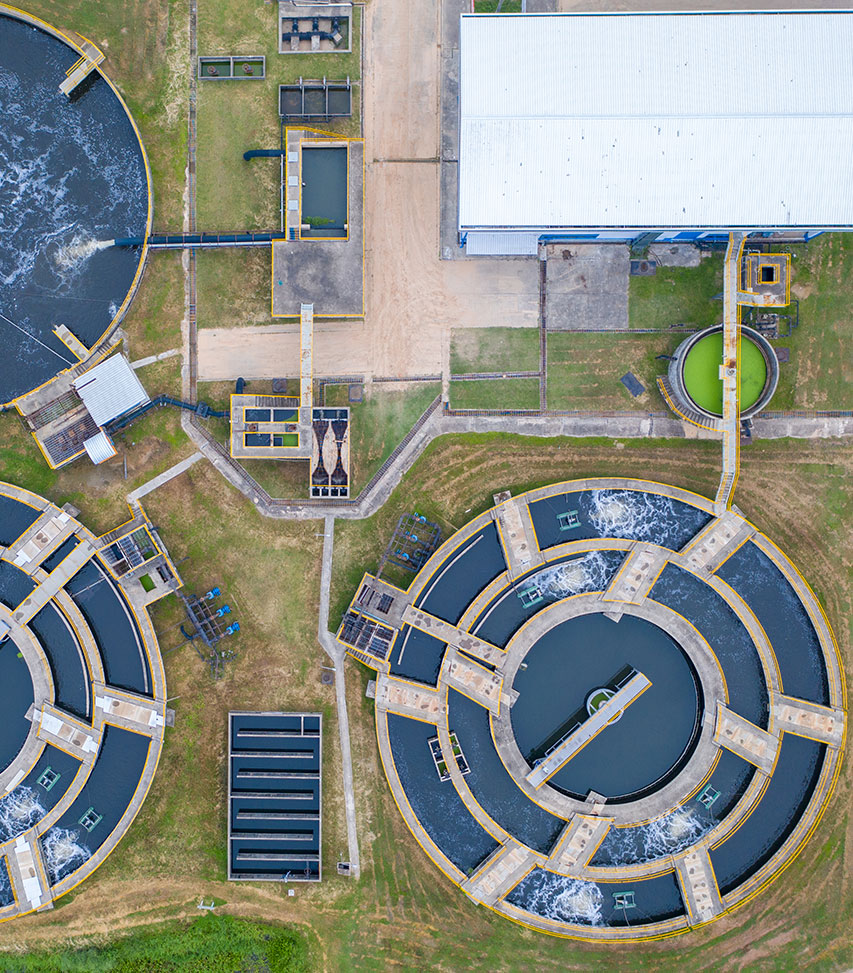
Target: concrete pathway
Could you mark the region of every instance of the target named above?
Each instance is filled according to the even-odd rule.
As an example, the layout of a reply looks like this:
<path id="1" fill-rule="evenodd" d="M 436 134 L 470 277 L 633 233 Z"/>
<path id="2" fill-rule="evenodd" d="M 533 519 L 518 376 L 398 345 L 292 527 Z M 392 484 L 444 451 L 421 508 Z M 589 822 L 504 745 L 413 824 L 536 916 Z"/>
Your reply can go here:
<path id="1" fill-rule="evenodd" d="M 181 461 L 136 489 L 127 495 L 128 502 L 137 501 L 184 472 L 205 456 L 202 452 L 198 451 L 189 457 Z"/>
<path id="2" fill-rule="evenodd" d="M 262 516 L 281 519 L 316 519 L 327 516 L 355 519 L 369 518 L 384 505 L 404 476 L 434 439 L 447 434 L 499 432 L 524 436 L 585 438 L 600 437 L 615 439 L 640 438 L 676 438 L 721 439 L 718 432 L 701 430 L 691 424 L 674 418 L 651 416 L 646 413 L 627 413 L 617 416 L 574 415 L 554 416 L 455 415 L 442 412 L 437 405 L 392 454 L 382 470 L 365 488 L 357 498 L 335 502 L 270 498 L 193 420 L 194 416 L 185 412 L 181 415 L 183 428 L 199 449 L 228 481 L 255 503 Z M 853 416 L 802 417 L 782 416 L 754 420 L 755 439 L 796 437 L 809 438 L 853 437 Z"/>
<path id="3" fill-rule="evenodd" d="M 360 877 L 360 861 L 354 791 L 354 782 L 345 683 L 344 648 L 328 630 L 329 605 L 334 539 L 334 517 L 327 515 L 324 521 L 324 537 L 321 578 L 320 601 L 318 620 L 318 640 L 334 664 L 337 709 L 342 759 L 342 766 L 350 868 L 350 874 L 356 879 Z"/>
<path id="4" fill-rule="evenodd" d="M 723 385 L 722 445 L 723 449 L 721 477 L 715 500 L 718 516 L 730 507 L 739 469 L 740 431 L 740 312 L 738 301 L 738 293 L 740 282 L 742 253 L 747 233 L 730 233 L 725 257 L 724 274 L 724 289 L 723 354 L 720 366 L 720 375 Z"/>
<path id="5" fill-rule="evenodd" d="M 131 362 L 131 367 L 135 370 L 157 362 L 181 355 L 182 349 L 171 349 L 166 351 Z"/>

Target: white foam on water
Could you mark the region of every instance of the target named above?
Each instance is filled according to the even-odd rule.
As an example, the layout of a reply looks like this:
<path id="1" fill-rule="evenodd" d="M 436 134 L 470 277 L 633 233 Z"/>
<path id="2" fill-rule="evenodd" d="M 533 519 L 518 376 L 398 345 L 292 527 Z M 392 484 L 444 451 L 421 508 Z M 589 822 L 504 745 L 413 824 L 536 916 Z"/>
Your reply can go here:
<path id="1" fill-rule="evenodd" d="M 15 788 L 11 793 L 0 799 L 0 840 L 8 841 L 27 830 L 39 821 L 46 812 L 35 791 L 27 786 Z"/>
<path id="2" fill-rule="evenodd" d="M 603 924 L 602 909 L 603 895 L 597 883 L 562 877 L 553 877 L 549 883 L 531 894 L 522 902 L 520 898 L 516 900 L 522 907 L 535 914 L 558 921 L 596 926 Z"/>
<path id="3" fill-rule="evenodd" d="M 70 241 L 61 245 L 53 255 L 54 262 L 60 271 L 66 271 L 74 268 L 86 260 L 94 254 L 111 246 L 113 240 L 97 240 L 85 233 L 76 233 Z"/>
<path id="4" fill-rule="evenodd" d="M 681 504 L 678 508 L 671 497 L 639 491 L 619 490 L 593 490 L 589 499 L 588 517 L 599 536 L 652 541 L 664 547 L 675 541 L 680 547 L 707 520 L 707 516 L 698 510 L 687 512 Z"/>
<path id="5" fill-rule="evenodd" d="M 41 839 L 43 853 L 47 870 L 51 880 L 51 884 L 55 884 L 78 867 L 92 855 L 91 851 L 79 843 L 80 833 L 76 830 L 54 827 Z"/>
<path id="6" fill-rule="evenodd" d="M 674 855 L 696 843 L 713 825 L 713 818 L 686 808 L 680 807 L 666 815 L 643 826 L 634 828 L 612 828 L 600 849 L 600 864 L 615 865 L 630 865 L 648 862 Z"/>
<path id="7" fill-rule="evenodd" d="M 683 808 L 679 808 L 664 817 L 651 822 L 643 828 L 643 848 L 647 861 L 674 854 L 695 843 L 709 828 L 710 822 L 702 819 L 693 811 Z"/>
<path id="8" fill-rule="evenodd" d="M 552 600 L 558 600 L 585 592 L 605 590 L 614 571 L 614 567 L 602 553 L 595 551 L 578 558 L 541 570 L 526 580 L 522 587 L 527 590 L 533 585 L 543 597 Z"/>

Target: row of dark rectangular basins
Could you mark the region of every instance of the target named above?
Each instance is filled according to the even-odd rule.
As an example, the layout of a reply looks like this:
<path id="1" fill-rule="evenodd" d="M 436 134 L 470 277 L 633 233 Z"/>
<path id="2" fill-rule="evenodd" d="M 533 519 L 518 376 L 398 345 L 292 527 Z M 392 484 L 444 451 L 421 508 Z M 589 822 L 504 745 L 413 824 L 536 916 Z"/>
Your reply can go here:
<path id="1" fill-rule="evenodd" d="M 281 881 L 320 880 L 321 809 L 321 721 L 318 714 L 256 714 L 232 713 L 230 729 L 229 875 L 231 879 L 275 880 Z"/>
<path id="2" fill-rule="evenodd" d="M 279 111 L 281 116 L 287 118 L 332 117 L 349 117 L 352 113 L 352 89 L 346 82 L 309 85 L 281 85 L 279 91 Z"/>

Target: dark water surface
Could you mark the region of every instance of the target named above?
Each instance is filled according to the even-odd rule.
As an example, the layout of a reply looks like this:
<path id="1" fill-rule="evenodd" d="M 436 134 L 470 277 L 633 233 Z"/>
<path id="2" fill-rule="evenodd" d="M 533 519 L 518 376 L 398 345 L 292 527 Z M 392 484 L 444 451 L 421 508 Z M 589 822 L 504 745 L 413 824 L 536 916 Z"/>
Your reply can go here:
<path id="1" fill-rule="evenodd" d="M 44 382 L 77 360 L 51 330 L 63 322 L 88 348 L 108 329 L 133 280 L 141 254 L 133 249 L 94 249 L 96 242 L 144 234 L 147 216 L 147 185 L 142 152 L 128 116 L 108 84 L 95 73 L 92 86 L 73 102 L 57 89 L 78 55 L 72 48 L 45 32 L 8 17 L 0 16 L 0 297 L 0 339 L 5 352 L 0 361 L 0 402 L 6 402 Z"/>
<path id="2" fill-rule="evenodd" d="M 676 642 L 659 627 L 634 616 L 624 615 L 618 623 L 598 613 L 576 617 L 556 626 L 539 639 L 525 657 L 526 668 L 519 670 L 512 687 L 520 693 L 510 713 L 518 746 L 526 760 L 542 754 L 543 745 L 577 712 L 586 720 L 585 700 L 598 687 L 614 688 L 614 678 L 630 667 L 644 674 L 653 684 L 625 710 L 619 720 L 607 726 L 549 780 L 551 785 L 583 800 L 591 789 L 612 800 L 643 791 L 671 773 L 691 752 L 701 706 L 698 679 L 689 660 Z"/>

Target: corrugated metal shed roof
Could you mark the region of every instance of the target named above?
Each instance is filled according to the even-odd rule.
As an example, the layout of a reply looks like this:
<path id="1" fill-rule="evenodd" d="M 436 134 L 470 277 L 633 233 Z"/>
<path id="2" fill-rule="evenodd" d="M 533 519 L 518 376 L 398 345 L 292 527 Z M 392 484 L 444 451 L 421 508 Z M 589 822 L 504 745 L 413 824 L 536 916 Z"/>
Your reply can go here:
<path id="1" fill-rule="evenodd" d="M 460 175 L 459 218 L 460 228 L 737 227 L 824 227 L 853 225 L 853 79 L 853 11 L 830 12 L 694 14 L 595 14 L 462 16 L 461 28 Z"/>
<path id="2" fill-rule="evenodd" d="M 107 460 L 116 455 L 116 450 L 110 438 L 106 432 L 102 430 L 101 432 L 85 441 L 83 445 L 89 457 L 93 463 L 98 464 Z"/>
<path id="3" fill-rule="evenodd" d="M 121 354 L 112 356 L 88 371 L 75 380 L 73 385 L 95 422 L 101 426 L 149 400 L 148 395 L 125 357 Z"/>
<path id="4" fill-rule="evenodd" d="M 470 255 L 536 255 L 538 251 L 539 232 L 520 232 L 516 233 L 508 232 L 479 232 L 473 231 L 467 234 L 466 243 L 466 253 Z"/>

